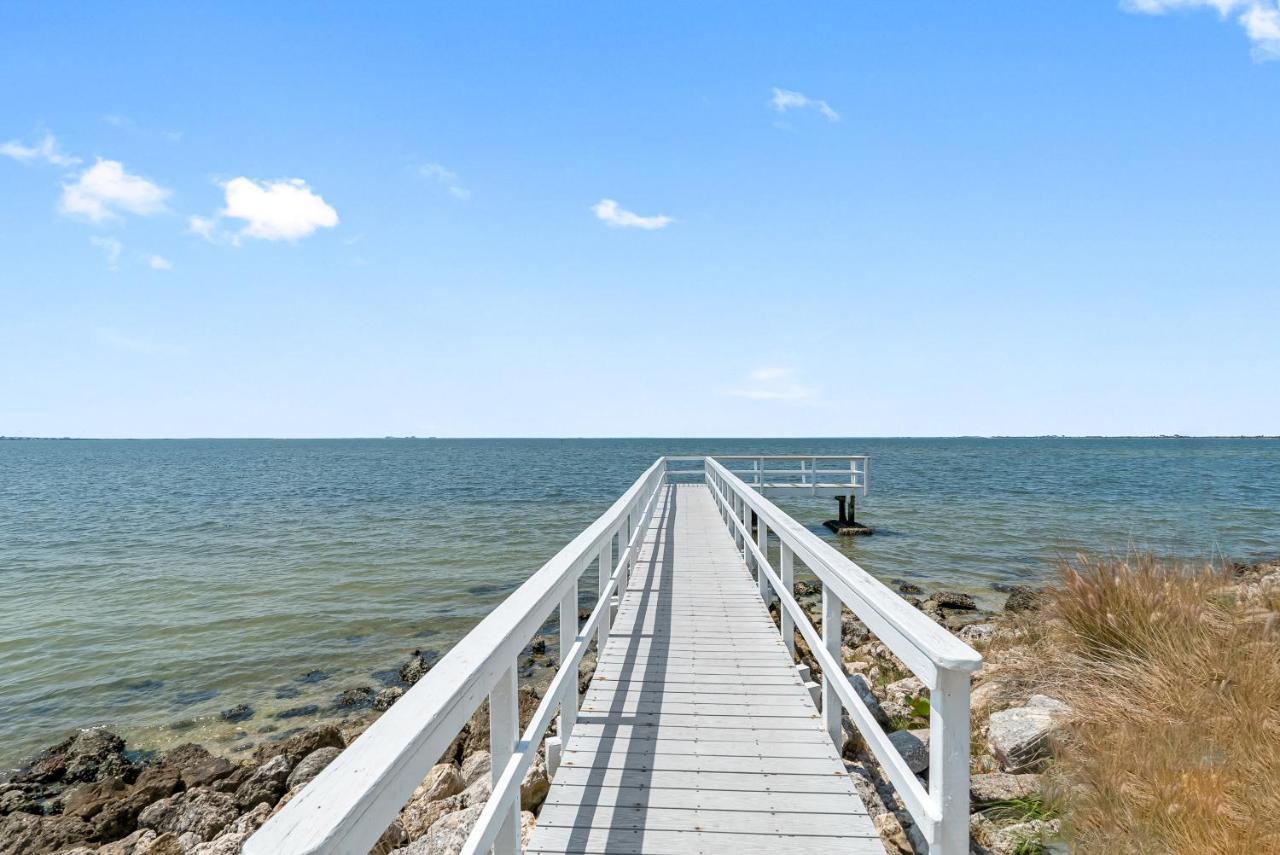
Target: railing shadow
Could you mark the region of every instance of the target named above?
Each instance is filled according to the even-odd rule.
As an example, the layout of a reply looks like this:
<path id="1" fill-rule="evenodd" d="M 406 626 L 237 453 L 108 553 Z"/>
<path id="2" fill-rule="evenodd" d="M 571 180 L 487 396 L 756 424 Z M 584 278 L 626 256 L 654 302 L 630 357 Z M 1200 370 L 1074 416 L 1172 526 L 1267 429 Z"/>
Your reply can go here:
<path id="1" fill-rule="evenodd" d="M 636 809 L 643 816 L 652 787 L 653 763 L 658 728 L 655 724 L 652 737 L 642 731 L 649 715 L 660 716 L 666 673 L 670 654 L 669 643 L 673 606 L 675 523 L 679 492 L 677 485 L 667 485 L 664 504 L 644 540 L 652 542 L 647 550 L 642 549 L 629 581 L 628 590 L 619 593 L 619 616 L 625 607 L 633 617 L 626 633 L 614 630 L 606 647 L 612 658 L 622 651 L 609 710 L 581 711 L 577 724 L 602 724 L 596 755 L 608 762 L 595 762 L 588 776 L 568 840 L 568 851 L 586 850 L 598 810 L 614 810 L 616 820 L 609 823 L 604 851 L 643 851 L 643 823 L 637 828 L 623 827 L 617 820 L 616 812 Z M 624 802 L 619 792 L 605 799 L 607 789 L 634 791 L 635 797 Z M 631 715 L 626 712 L 629 697 L 636 699 L 637 711 Z M 603 669 L 605 651 L 598 651 L 597 676 Z M 619 787 L 611 787 L 606 783 L 611 774 L 618 774 Z M 626 750 L 616 754 L 621 739 L 625 739 Z M 652 714 L 643 710 L 654 707 Z"/>

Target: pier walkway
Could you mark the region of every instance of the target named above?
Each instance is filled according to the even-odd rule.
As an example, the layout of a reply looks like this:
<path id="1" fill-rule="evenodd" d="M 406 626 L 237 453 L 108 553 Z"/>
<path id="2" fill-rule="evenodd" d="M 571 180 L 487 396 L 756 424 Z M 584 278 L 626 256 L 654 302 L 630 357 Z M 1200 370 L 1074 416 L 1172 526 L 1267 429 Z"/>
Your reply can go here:
<path id="1" fill-rule="evenodd" d="M 660 500 L 605 647 L 527 851 L 533 853 L 782 853 L 884 853 L 879 839 L 747 569 L 704 484 L 670 486 Z"/>
<path id="2" fill-rule="evenodd" d="M 774 505 L 765 495 L 865 495 L 868 460 L 852 457 L 660 458 L 603 514 L 490 613 L 424 677 L 245 844 L 247 855 L 366 854 L 487 697 L 493 790 L 459 851 L 465 855 L 515 855 L 521 851 L 521 783 L 542 750 L 553 781 L 526 847 L 529 853 L 652 855 L 879 853 L 884 849 L 839 756 L 843 720 L 856 727 L 933 855 L 968 853 L 969 679 L 982 661 L 977 654 Z M 843 613 L 847 608 L 930 690 L 928 777 L 913 774 L 844 672 L 841 654 Z M 559 668 L 527 724 L 518 717 L 518 660 L 533 637 L 554 617 L 560 629 Z M 822 589 L 822 628 L 815 627 L 794 596 L 797 565 L 816 578 Z M 796 635 L 802 637 L 824 676 L 819 688 L 796 656 Z M 593 648 L 599 657 L 591 684 L 579 699 L 579 664 Z M 581 582 L 593 605 L 585 621 L 579 613 Z M 767 608 L 774 600 L 779 605 L 780 633 Z M 748 460 L 750 469 L 728 467 Z"/>

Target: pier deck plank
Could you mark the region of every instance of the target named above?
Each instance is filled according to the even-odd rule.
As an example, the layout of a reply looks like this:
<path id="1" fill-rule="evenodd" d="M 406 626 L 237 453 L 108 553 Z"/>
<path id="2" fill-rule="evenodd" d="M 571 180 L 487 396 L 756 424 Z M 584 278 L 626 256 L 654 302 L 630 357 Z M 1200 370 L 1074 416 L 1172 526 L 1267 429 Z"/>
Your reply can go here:
<path id="1" fill-rule="evenodd" d="M 626 853 L 634 855 L 832 853 L 884 853 L 880 840 L 836 752 L 705 485 L 670 486 L 659 503 L 573 731 L 527 850 L 531 853 Z"/>

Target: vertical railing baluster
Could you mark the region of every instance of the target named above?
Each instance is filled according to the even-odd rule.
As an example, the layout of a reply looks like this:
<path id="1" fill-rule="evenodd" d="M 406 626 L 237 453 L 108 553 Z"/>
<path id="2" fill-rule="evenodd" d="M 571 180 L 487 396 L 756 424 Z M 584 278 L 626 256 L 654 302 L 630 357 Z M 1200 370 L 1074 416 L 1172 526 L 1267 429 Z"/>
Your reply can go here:
<path id="1" fill-rule="evenodd" d="M 759 593 L 767 608 L 771 601 L 768 579 L 763 569 L 763 565 L 758 558 L 756 570 Z M 757 545 L 761 556 L 766 562 L 768 557 L 767 546 L 768 529 L 763 517 L 757 516 Z"/>
<path id="2" fill-rule="evenodd" d="M 930 738 L 929 793 L 938 808 L 940 819 L 929 851 L 944 855 L 961 855 L 969 851 L 969 803 L 970 675 L 964 672 L 939 668 L 937 675 L 937 685 L 930 691 Z"/>
<path id="3" fill-rule="evenodd" d="M 791 547 L 784 542 L 780 542 L 780 575 L 786 598 L 794 598 L 794 568 L 793 553 Z M 795 632 L 793 618 L 783 603 L 780 602 L 780 628 L 784 643 L 791 657 L 795 658 Z M 780 599 L 785 595 L 779 592 Z"/>
<path id="4" fill-rule="evenodd" d="M 498 783 L 508 760 L 514 752 L 519 738 L 518 695 L 517 671 L 514 663 L 501 676 L 489 695 L 491 773 L 494 784 Z M 518 788 L 512 798 L 510 809 L 504 809 L 505 814 L 493 846 L 493 855 L 520 855 L 520 808 Z"/>
<path id="5" fill-rule="evenodd" d="M 822 590 L 822 637 L 824 646 L 837 663 L 842 661 L 841 649 L 842 635 L 841 616 L 842 608 L 840 599 L 823 583 Z M 830 737 L 837 750 L 841 751 L 843 747 L 841 720 L 842 705 L 835 687 L 835 681 L 846 677 L 843 673 L 832 673 L 824 667 L 822 677 L 822 713 L 825 726 Z"/>
<path id="6" fill-rule="evenodd" d="M 560 661 L 563 662 L 566 655 L 576 643 L 579 629 L 578 610 L 578 584 L 576 578 L 560 602 Z M 560 702 L 561 709 L 558 730 L 562 745 L 566 747 L 576 723 L 579 700 L 578 681 L 572 677 L 566 680 L 566 687 Z"/>
<path id="7" fill-rule="evenodd" d="M 613 534 L 606 538 L 599 554 L 598 563 L 599 594 L 603 597 L 612 574 L 613 566 Z M 612 618 L 612 604 L 606 603 L 601 619 L 597 627 L 597 655 L 602 653 L 609 637 Z"/>

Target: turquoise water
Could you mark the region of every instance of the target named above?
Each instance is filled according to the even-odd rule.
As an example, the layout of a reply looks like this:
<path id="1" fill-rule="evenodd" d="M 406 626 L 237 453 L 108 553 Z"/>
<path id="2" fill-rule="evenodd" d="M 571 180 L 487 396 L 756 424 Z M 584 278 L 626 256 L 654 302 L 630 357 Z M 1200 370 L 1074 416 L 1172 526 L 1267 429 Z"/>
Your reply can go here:
<path id="1" fill-rule="evenodd" d="M 1084 549 L 1144 549 L 1180 556 L 1250 558 L 1280 554 L 1280 441 L 1152 439 L 824 440 L 385 440 L 0 441 L 0 766 L 13 764 L 77 725 L 110 724 L 141 745 L 160 747 L 189 739 L 238 744 L 321 715 L 343 687 L 380 684 L 374 673 L 395 667 L 416 646 L 442 652 L 610 503 L 659 453 L 871 453 L 871 495 L 859 504 L 859 518 L 878 529 L 874 537 L 843 542 L 838 547 L 882 579 L 907 578 L 928 589 L 967 589 L 996 607 L 1001 601 L 992 584 L 1044 579 L 1057 558 Z M 781 503 L 817 533 L 835 506 L 829 499 Z M 258 711 L 238 732 L 216 716 L 239 702 Z M 276 713 L 310 705 L 322 707 L 316 714 L 276 721 Z"/>

